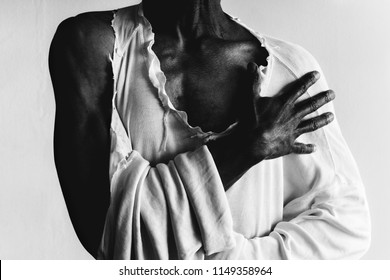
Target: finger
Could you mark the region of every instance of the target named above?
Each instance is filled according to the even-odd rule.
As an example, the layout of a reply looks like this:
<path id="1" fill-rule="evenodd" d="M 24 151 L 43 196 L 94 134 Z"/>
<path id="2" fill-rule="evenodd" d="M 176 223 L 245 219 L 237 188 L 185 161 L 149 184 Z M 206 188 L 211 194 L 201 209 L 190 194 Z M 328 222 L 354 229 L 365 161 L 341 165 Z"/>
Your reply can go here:
<path id="1" fill-rule="evenodd" d="M 314 71 L 307 73 L 297 80 L 293 82 L 293 83 L 289 89 L 284 94 L 286 98 L 292 102 L 294 102 L 308 90 L 311 86 L 317 82 L 320 77 L 320 73 L 317 71 Z"/>
<path id="2" fill-rule="evenodd" d="M 258 66 L 256 63 L 252 62 L 250 62 L 249 64 L 248 62 L 247 70 L 250 76 L 252 85 L 251 88 L 252 93 L 252 97 L 257 98 L 260 90 L 260 76 Z"/>
<path id="3" fill-rule="evenodd" d="M 306 120 L 302 121 L 298 126 L 296 130 L 296 135 L 297 137 L 302 134 L 315 131 L 316 130 L 327 125 L 333 121 L 334 120 L 334 116 L 332 113 L 328 112 L 316 117 Z"/>
<path id="4" fill-rule="evenodd" d="M 308 154 L 312 153 L 316 151 L 316 146 L 312 144 L 305 144 L 297 142 L 293 145 L 292 149 L 292 153 L 297 154 Z"/>
<path id="5" fill-rule="evenodd" d="M 247 71 L 250 73 L 255 73 L 253 72 L 257 71 L 258 65 L 254 62 L 249 62 L 247 65 Z"/>
<path id="6" fill-rule="evenodd" d="M 335 99 L 335 94 L 332 90 L 328 90 L 320 93 L 314 96 L 296 104 L 295 107 L 297 116 L 302 118 L 307 115 L 317 110 L 324 105 Z"/>

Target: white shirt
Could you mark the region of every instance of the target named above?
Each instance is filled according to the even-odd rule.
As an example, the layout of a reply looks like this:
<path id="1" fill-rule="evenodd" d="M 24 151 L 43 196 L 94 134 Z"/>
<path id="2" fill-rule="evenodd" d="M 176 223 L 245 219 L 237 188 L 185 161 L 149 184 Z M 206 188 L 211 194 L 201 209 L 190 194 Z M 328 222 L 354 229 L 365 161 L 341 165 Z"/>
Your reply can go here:
<path id="1" fill-rule="evenodd" d="M 113 112 L 111 126 L 111 156 L 110 161 L 111 199 L 98 258 L 119 259 L 326 259 L 359 258 L 367 249 L 370 237 L 370 220 L 363 186 L 354 160 L 342 136 L 336 119 L 329 125 L 314 132 L 302 135 L 297 141 L 316 144 L 318 151 L 309 155 L 290 155 L 272 160 L 263 161 L 253 167 L 226 192 L 223 186 L 211 154 L 204 144 L 229 132 L 231 127 L 222 133 L 204 132 L 198 127 L 188 125 L 186 113 L 175 109 L 165 90 L 166 78 L 160 67 L 160 63 L 152 48 L 154 37 L 151 25 L 143 15 L 141 4 L 116 11 L 112 24 L 116 38 L 113 58 L 114 84 Z M 261 96 L 277 95 L 284 86 L 310 71 L 321 71 L 315 59 L 305 50 L 299 46 L 261 35 L 243 25 L 258 39 L 269 54 L 267 67 L 261 67 Z M 305 93 L 303 99 L 329 89 L 322 73 L 320 80 Z M 331 103 L 316 111 L 312 116 L 334 110 Z"/>

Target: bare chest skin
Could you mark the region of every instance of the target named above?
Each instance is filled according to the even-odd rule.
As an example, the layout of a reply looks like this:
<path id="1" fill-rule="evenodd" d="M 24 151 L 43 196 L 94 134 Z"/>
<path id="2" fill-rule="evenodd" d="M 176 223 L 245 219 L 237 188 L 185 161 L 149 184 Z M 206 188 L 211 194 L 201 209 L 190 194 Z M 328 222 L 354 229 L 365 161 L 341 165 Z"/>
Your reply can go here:
<path id="1" fill-rule="evenodd" d="M 248 63 L 253 61 L 264 65 L 267 53 L 256 39 L 240 40 L 229 41 L 215 38 L 199 39 L 178 44 L 167 36 L 156 36 L 156 42 L 153 49 L 160 60 L 162 70 L 167 77 L 166 92 L 176 109 L 184 111 L 188 114 L 188 120 L 191 126 L 199 126 L 205 131 L 221 132 L 237 120 L 241 96 L 247 93 L 246 68 Z"/>

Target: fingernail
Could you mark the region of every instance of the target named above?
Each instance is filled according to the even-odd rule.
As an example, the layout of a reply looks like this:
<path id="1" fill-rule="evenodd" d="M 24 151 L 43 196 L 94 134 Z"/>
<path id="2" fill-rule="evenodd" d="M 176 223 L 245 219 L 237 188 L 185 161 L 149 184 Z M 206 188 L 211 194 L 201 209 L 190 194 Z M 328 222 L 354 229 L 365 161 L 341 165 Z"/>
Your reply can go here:
<path id="1" fill-rule="evenodd" d="M 315 79 L 319 79 L 320 77 L 320 73 L 318 71 L 314 71 L 313 74 L 313 76 Z"/>
<path id="2" fill-rule="evenodd" d="M 328 114 L 327 118 L 329 122 L 332 122 L 334 119 L 334 114 L 332 113 L 328 113 Z"/>
<path id="3" fill-rule="evenodd" d="M 329 91 L 329 96 L 330 100 L 334 100 L 336 96 L 334 91 L 332 90 Z"/>

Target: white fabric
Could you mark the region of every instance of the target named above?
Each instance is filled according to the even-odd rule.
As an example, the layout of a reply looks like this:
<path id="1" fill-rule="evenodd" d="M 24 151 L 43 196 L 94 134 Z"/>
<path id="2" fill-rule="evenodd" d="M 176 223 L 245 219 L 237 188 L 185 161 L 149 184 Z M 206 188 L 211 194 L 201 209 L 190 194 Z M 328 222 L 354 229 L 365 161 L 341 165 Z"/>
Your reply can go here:
<path id="1" fill-rule="evenodd" d="M 320 259 L 360 258 L 368 247 L 370 236 L 370 222 L 364 190 L 356 165 L 342 136 L 336 120 L 331 124 L 315 132 L 303 135 L 298 140 L 305 143 L 315 143 L 319 149 L 311 155 L 291 155 L 259 163 L 251 169 L 225 193 L 212 157 L 204 143 L 211 138 L 221 136 L 211 132 L 205 132 L 188 124 L 185 113 L 174 109 L 165 91 L 165 79 L 157 57 L 152 50 L 154 36 L 150 24 L 143 15 L 141 6 L 137 5 L 117 11 L 112 24 L 116 35 L 115 51 L 112 60 L 115 80 L 111 132 L 112 143 L 110 165 L 111 187 L 111 201 L 99 254 L 99 258 L 130 259 Z M 261 96 L 272 96 L 279 93 L 282 87 L 309 71 L 321 70 L 313 57 L 301 47 L 271 38 L 262 36 L 249 29 L 269 52 L 268 66 L 262 69 Z M 329 88 L 323 76 L 306 94 L 303 99 Z M 327 111 L 335 112 L 331 103 L 312 114 L 320 114 Z"/>

